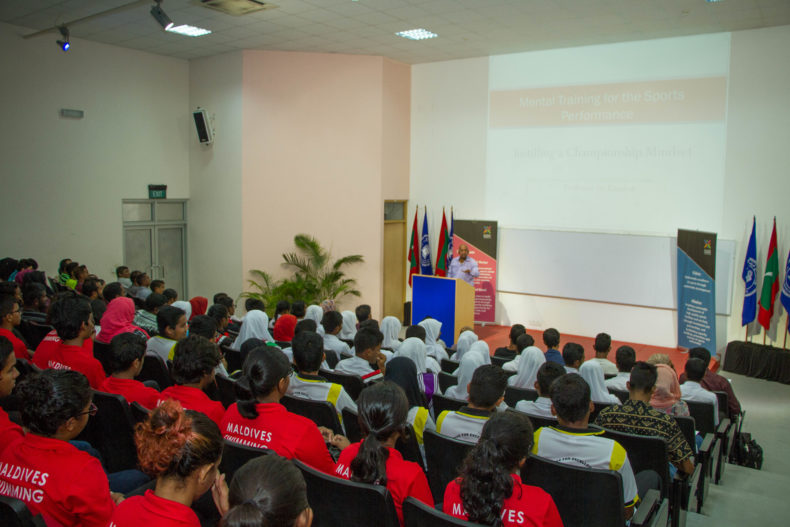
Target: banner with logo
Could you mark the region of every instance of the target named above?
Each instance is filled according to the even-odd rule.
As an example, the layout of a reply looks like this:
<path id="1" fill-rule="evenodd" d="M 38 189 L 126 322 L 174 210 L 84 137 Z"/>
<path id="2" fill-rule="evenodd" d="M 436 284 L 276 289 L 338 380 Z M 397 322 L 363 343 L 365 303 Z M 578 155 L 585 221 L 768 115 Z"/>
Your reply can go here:
<path id="1" fill-rule="evenodd" d="M 709 350 L 712 354 L 716 354 L 715 285 L 716 233 L 693 231 L 679 229 L 677 237 L 678 346 L 684 348 L 703 347 Z"/>
<path id="2" fill-rule="evenodd" d="M 497 259 L 497 222 L 481 220 L 459 220 L 453 221 L 453 238 L 452 243 L 453 257 L 457 257 L 460 245 L 466 245 L 469 250 L 469 257 L 478 262 L 479 276 L 474 280 L 475 294 L 475 310 L 474 321 L 479 322 L 495 323 Z"/>

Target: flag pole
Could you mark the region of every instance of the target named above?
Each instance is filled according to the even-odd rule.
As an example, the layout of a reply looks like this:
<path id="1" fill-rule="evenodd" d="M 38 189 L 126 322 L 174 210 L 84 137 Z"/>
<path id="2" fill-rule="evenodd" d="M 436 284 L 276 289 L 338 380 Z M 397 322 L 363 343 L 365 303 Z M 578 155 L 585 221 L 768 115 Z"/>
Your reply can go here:
<path id="1" fill-rule="evenodd" d="M 745 342 L 748 342 L 748 324 L 746 324 L 745 329 Z"/>

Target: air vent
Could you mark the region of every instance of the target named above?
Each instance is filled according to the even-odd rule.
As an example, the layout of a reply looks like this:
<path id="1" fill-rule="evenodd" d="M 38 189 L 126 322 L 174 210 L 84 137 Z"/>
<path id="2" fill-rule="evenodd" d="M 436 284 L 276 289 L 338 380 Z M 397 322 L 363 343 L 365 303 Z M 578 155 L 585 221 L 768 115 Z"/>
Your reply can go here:
<path id="1" fill-rule="evenodd" d="M 279 7 L 271 3 L 258 0 L 200 0 L 200 5 L 234 16 L 241 16 L 260 11 Z"/>

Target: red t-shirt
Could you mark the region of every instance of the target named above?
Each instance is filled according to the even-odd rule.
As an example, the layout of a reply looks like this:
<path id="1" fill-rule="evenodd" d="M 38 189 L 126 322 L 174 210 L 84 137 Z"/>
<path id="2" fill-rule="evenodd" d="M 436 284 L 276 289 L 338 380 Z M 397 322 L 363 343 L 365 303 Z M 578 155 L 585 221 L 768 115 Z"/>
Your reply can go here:
<path id="1" fill-rule="evenodd" d="M 197 527 L 201 525 L 198 517 L 192 509 L 180 503 L 156 496 L 152 490 L 147 490 L 144 495 L 127 498 L 117 506 L 113 514 L 109 527 L 166 527 L 172 526 Z"/>
<path id="2" fill-rule="evenodd" d="M 30 354 L 28 353 L 26 344 L 15 335 L 14 336 L 13 332 L 4 328 L 0 328 L 0 336 L 4 336 L 12 343 L 14 351 L 15 357 L 27 360 L 30 358 Z"/>
<path id="3" fill-rule="evenodd" d="M 256 405 L 258 417 L 254 419 L 246 419 L 239 413 L 236 402 L 226 410 L 220 429 L 223 435 L 228 440 L 254 448 L 274 450 L 278 454 L 289 459 L 295 458 L 325 473 L 333 474 L 335 466 L 320 431 L 315 423 L 305 417 L 288 412 L 285 407 L 278 403 L 260 403 Z"/>
<path id="4" fill-rule="evenodd" d="M 512 473 L 513 483 L 513 493 L 504 502 L 500 513 L 504 527 L 562 527 L 562 521 L 556 506 L 550 495 L 541 488 L 523 484 L 519 475 Z M 448 484 L 445 491 L 442 510 L 447 514 L 463 520 L 469 520 L 460 497 L 460 479 L 455 479 Z"/>
<path id="5" fill-rule="evenodd" d="M 0 407 L 0 454 L 4 448 L 12 442 L 16 440 L 24 437 L 24 433 L 21 427 L 10 420 L 7 413 Z"/>
<path id="6" fill-rule="evenodd" d="M 79 450 L 66 441 L 29 434 L 25 438 L 14 443 L 12 448 L 6 448 L 0 455 L 0 494 L 22 500 L 34 514 L 41 514 L 50 526 L 54 522 L 67 527 L 106 527 L 114 510 L 114 503 L 111 497 L 107 477 L 98 459 L 85 452 Z"/>
<path id="7" fill-rule="evenodd" d="M 184 409 L 197 411 L 206 415 L 220 427 L 225 411 L 223 406 L 220 402 L 211 400 L 206 393 L 197 388 L 180 385 L 174 385 L 163 390 L 159 395 L 156 405 L 166 400 L 171 398 L 180 402 Z"/>
<path id="8" fill-rule="evenodd" d="M 97 390 L 101 390 L 106 376 L 103 368 L 100 362 L 90 353 L 86 352 L 84 346 L 78 346 L 66 345 L 61 342 L 57 347 L 48 348 L 42 352 L 38 351 L 35 353 L 33 361 L 39 368 L 46 369 L 57 369 L 78 371 L 87 377 L 91 387 Z"/>
<path id="9" fill-rule="evenodd" d="M 161 394 L 156 390 L 145 385 L 141 382 L 133 379 L 123 379 L 110 376 L 106 378 L 100 390 L 107 393 L 122 395 L 129 404 L 136 402 L 148 409 L 154 409 L 157 405 Z"/>
<path id="10" fill-rule="evenodd" d="M 58 337 L 56 330 L 52 329 L 39 344 L 34 353 L 33 363 L 41 369 L 46 369 L 46 362 L 44 362 L 44 366 L 41 366 L 37 361 L 36 357 L 42 350 L 46 354 L 50 353 L 60 345 L 61 341 L 60 337 Z M 84 339 L 82 347 L 89 355 L 93 356 L 93 339 Z"/>
<path id="11" fill-rule="evenodd" d="M 405 499 L 410 496 L 432 507 L 435 505 L 426 476 L 419 464 L 404 460 L 400 452 L 393 448 L 388 448 L 389 455 L 385 465 L 387 480 L 386 486 L 392 497 L 401 526 L 403 523 L 402 504 Z M 341 452 L 335 470 L 335 475 L 345 479 L 351 479 L 351 471 L 350 466 L 351 462 L 356 456 L 362 443 L 358 442 L 351 445 Z"/>

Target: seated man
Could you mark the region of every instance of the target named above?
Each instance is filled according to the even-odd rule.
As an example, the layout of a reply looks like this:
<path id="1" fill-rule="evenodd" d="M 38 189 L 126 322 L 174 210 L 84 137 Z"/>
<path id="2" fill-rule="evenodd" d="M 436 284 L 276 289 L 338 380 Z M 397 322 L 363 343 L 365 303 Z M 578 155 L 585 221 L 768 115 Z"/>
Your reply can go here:
<path id="1" fill-rule="evenodd" d="M 563 346 L 562 356 L 564 361 L 566 373 L 578 373 L 578 369 L 584 361 L 584 348 L 579 343 L 569 342 Z"/>
<path id="2" fill-rule="evenodd" d="M 133 285 L 131 278 L 131 272 L 128 266 L 123 266 L 123 265 L 116 268 L 116 273 L 117 281 L 123 285 L 127 289 L 131 288 Z"/>
<path id="3" fill-rule="evenodd" d="M 467 389 L 469 396 L 469 404 L 456 411 L 442 411 L 436 421 L 436 431 L 442 435 L 455 439 L 475 443 L 479 440 L 483 426 L 504 400 L 504 393 L 507 386 L 507 374 L 497 365 L 482 365 L 475 370 Z"/>
<path id="4" fill-rule="evenodd" d="M 22 314 L 22 320 L 32 322 L 38 324 L 47 324 L 47 312 L 49 305 L 49 299 L 47 296 L 46 287 L 42 284 L 34 282 L 29 282 L 22 286 L 23 305 Z"/>
<path id="5" fill-rule="evenodd" d="M 354 341 L 355 356 L 339 361 L 335 368 L 335 372 L 355 375 L 359 375 L 365 383 L 370 383 L 382 379 L 386 368 L 386 357 L 380 351 L 381 343 L 383 340 L 383 336 L 380 331 L 377 332 L 371 329 L 360 329 L 355 336 Z M 376 370 L 370 365 L 376 364 Z"/>
<path id="6" fill-rule="evenodd" d="M 128 294 L 130 297 L 140 299 L 138 300 L 144 301 L 152 292 L 150 288 L 151 280 L 147 273 L 141 272 L 133 276 L 132 280 L 134 285 L 128 289 Z"/>
<path id="7" fill-rule="evenodd" d="M 28 350 L 25 342 L 14 333 L 14 329 L 20 325 L 22 320 L 20 303 L 14 296 L 7 294 L 2 294 L 0 297 L 0 336 L 4 336 L 12 343 L 14 351 L 14 355 L 18 358 L 29 360 L 31 355 Z"/>
<path id="8" fill-rule="evenodd" d="M 614 440 L 602 437 L 603 430 L 588 426 L 589 417 L 594 407 L 591 398 L 590 387 L 579 374 L 565 374 L 554 381 L 551 387 L 552 413 L 558 417 L 558 426 L 542 427 L 535 431 L 535 438 L 532 453 L 540 457 L 574 466 L 618 471 L 622 478 L 623 498 L 626 519 L 630 519 L 633 514 L 634 508 L 639 499 L 636 480 L 624 448 Z"/>
<path id="9" fill-rule="evenodd" d="M 323 344 L 323 349 L 334 353 L 339 361 L 346 357 L 351 357 L 353 354 L 348 344 L 340 340 L 337 336 L 342 329 L 342 314 L 336 311 L 329 311 L 324 313 L 321 322 L 324 329 Z"/>
<path id="10" fill-rule="evenodd" d="M 707 370 L 704 360 L 697 358 L 689 358 L 686 363 L 685 368 L 686 381 L 681 386 L 681 399 L 688 401 L 693 401 L 711 403 L 714 408 L 714 425 L 718 425 L 719 420 L 718 403 L 717 396 L 712 392 L 705 389 L 701 383 Z"/>
<path id="11" fill-rule="evenodd" d="M 609 379 L 605 380 L 605 387 L 623 391 L 628 391 L 627 383 L 630 379 L 630 373 L 635 363 L 636 358 L 634 349 L 629 346 L 622 346 L 617 349 L 615 358 L 618 371 L 617 376 Z"/>
<path id="12" fill-rule="evenodd" d="M 517 372 L 519 367 L 522 351 L 527 348 L 534 345 L 534 340 L 528 333 L 523 333 L 516 338 L 516 347 L 518 354 L 513 359 L 502 366 L 503 370 L 510 372 Z"/>
<path id="13" fill-rule="evenodd" d="M 689 350 L 689 358 L 697 358 L 703 360 L 705 364 L 705 372 L 700 384 L 704 389 L 712 392 L 717 391 L 721 391 L 727 393 L 728 399 L 728 414 L 731 420 L 735 419 L 741 411 L 741 407 L 729 381 L 724 377 L 709 370 L 709 366 L 711 358 L 710 352 L 706 348 L 698 347 Z M 681 374 L 679 381 L 682 385 L 685 381 L 685 374 Z"/>
<path id="14" fill-rule="evenodd" d="M 536 401 L 531 401 L 521 400 L 516 405 L 516 410 L 532 415 L 547 418 L 555 418 L 551 410 L 550 388 L 553 381 L 565 374 L 565 369 L 557 363 L 548 361 L 544 363 L 539 369 L 537 373 L 537 379 L 534 386 L 539 396 Z"/>
<path id="15" fill-rule="evenodd" d="M 329 382 L 319 375 L 319 369 L 325 358 L 323 347 L 323 340 L 320 335 L 312 331 L 302 331 L 295 335 L 292 344 L 293 359 L 297 369 L 297 373 L 292 373 L 287 393 L 294 396 L 317 401 L 328 401 L 334 405 L 341 423 L 343 409 L 348 408 L 356 412 L 357 408 L 356 404 L 340 384 Z"/>
<path id="16" fill-rule="evenodd" d="M 593 359 L 601 365 L 604 375 L 616 375 L 618 372 L 617 366 L 607 358 L 608 354 L 611 350 L 611 336 L 605 333 L 599 333 L 595 338 L 593 346 L 595 353 L 595 358 Z"/>
<path id="17" fill-rule="evenodd" d="M 521 324 L 515 324 L 510 328 L 509 335 L 509 343 L 507 346 L 498 348 L 495 351 L 494 356 L 509 360 L 513 360 L 521 350 L 517 348 L 516 342 L 519 336 L 525 333 L 525 327 Z"/>
<path id="18" fill-rule="evenodd" d="M 187 336 L 187 319 L 185 311 L 179 308 L 171 306 L 162 306 L 157 313 L 157 327 L 158 335 L 150 338 L 147 343 L 147 353 L 158 355 L 164 362 L 173 358 L 173 351 L 177 342 Z"/>
<path id="19" fill-rule="evenodd" d="M 100 391 L 122 395 L 129 404 L 136 402 L 150 410 L 156 407 L 160 396 L 160 392 L 134 379 L 142 370 L 146 348 L 146 340 L 140 335 L 133 333 L 121 333 L 113 338 L 110 344 L 110 354 L 107 361 L 111 372 L 110 376 L 106 378 Z"/>
<path id="20" fill-rule="evenodd" d="M 366 304 L 361 304 L 355 308 L 355 315 L 357 319 L 357 329 L 359 329 L 361 323 L 371 318 L 371 306 Z"/>
<path id="21" fill-rule="evenodd" d="M 146 331 L 151 336 L 156 336 L 158 332 L 157 314 L 159 309 L 168 303 L 165 296 L 154 292 L 144 301 L 144 308 L 136 311 L 133 323 Z"/>
<path id="22" fill-rule="evenodd" d="M 176 301 L 178 300 L 178 294 L 176 290 L 171 288 L 166 288 L 162 293 L 165 297 L 167 301 L 166 303 L 167 305 L 171 305 Z"/>
<path id="23" fill-rule="evenodd" d="M 406 330 L 405 338 L 409 338 L 413 337 L 418 338 L 424 342 L 426 338 L 426 332 L 424 327 L 415 324 L 408 327 Z"/>
<path id="24" fill-rule="evenodd" d="M 631 372 L 628 384 L 629 400 L 623 404 L 604 408 L 596 418 L 596 425 L 615 431 L 638 435 L 662 437 L 666 442 L 669 462 L 680 471 L 690 475 L 694 471 L 694 466 L 691 460 L 692 450 L 674 418 L 651 407 L 649 403 L 655 388 L 657 377 L 657 370 L 655 365 L 640 361 L 636 363 Z"/>
<path id="25" fill-rule="evenodd" d="M 565 364 L 562 355 L 557 349 L 560 342 L 560 334 L 555 328 L 549 328 L 544 331 L 542 336 L 544 344 L 546 347 L 545 357 L 547 361 L 552 361 L 564 366 Z"/>
<path id="26" fill-rule="evenodd" d="M 162 280 L 154 280 L 150 282 L 150 288 L 152 292 L 152 293 L 163 294 L 164 290 L 166 289 L 165 282 Z"/>

